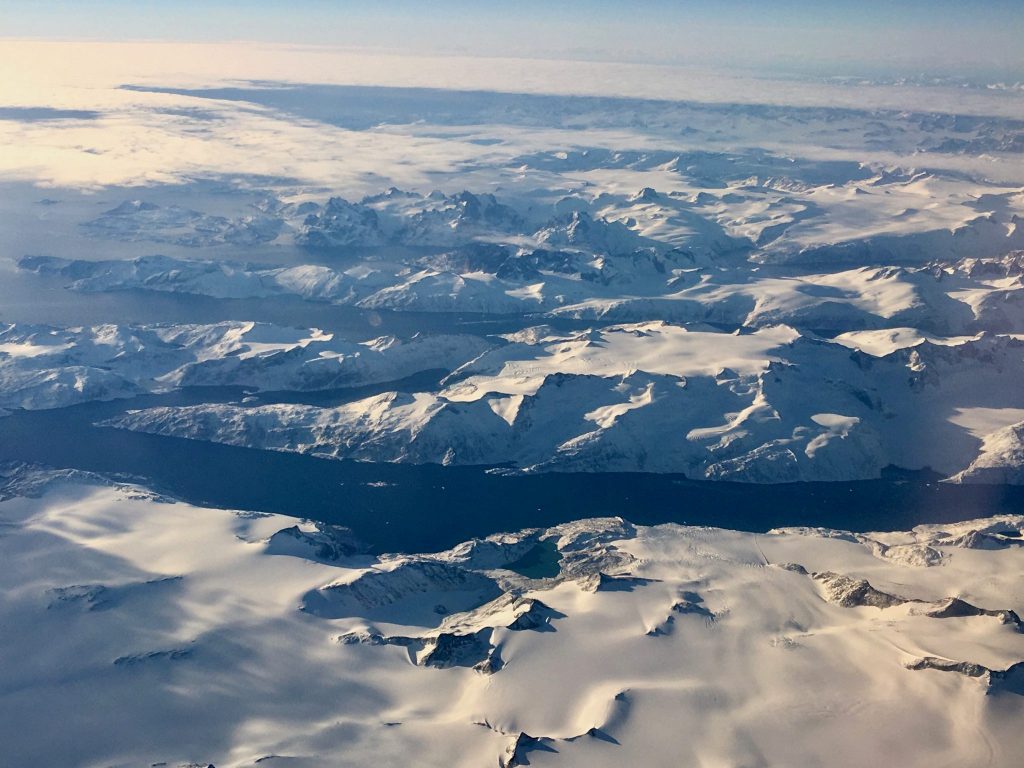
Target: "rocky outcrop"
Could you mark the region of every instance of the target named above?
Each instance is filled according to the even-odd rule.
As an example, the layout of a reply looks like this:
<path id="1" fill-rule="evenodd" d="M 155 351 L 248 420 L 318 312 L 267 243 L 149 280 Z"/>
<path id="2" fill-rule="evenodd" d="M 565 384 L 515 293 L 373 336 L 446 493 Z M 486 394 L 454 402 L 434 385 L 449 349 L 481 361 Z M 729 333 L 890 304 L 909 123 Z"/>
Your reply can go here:
<path id="1" fill-rule="evenodd" d="M 658 580 L 625 575 L 610 575 L 603 572 L 599 572 L 584 578 L 580 582 L 581 586 L 585 591 L 594 592 L 630 592 L 637 588 L 656 582 Z"/>
<path id="2" fill-rule="evenodd" d="M 329 250 L 353 246 L 362 247 L 381 245 L 385 240 L 385 236 L 380 227 L 377 214 L 373 209 L 357 204 L 351 203 L 339 197 L 331 197 L 318 212 L 307 214 L 295 239 L 297 245 L 312 250 Z"/>
<path id="3" fill-rule="evenodd" d="M 985 686 L 988 694 L 1007 693 L 1024 696 L 1024 662 L 1016 663 L 1002 670 L 993 669 L 977 663 L 951 660 L 927 655 L 908 664 L 907 668 L 914 671 L 929 670 L 952 672 L 980 680 Z"/>
<path id="4" fill-rule="evenodd" d="M 359 542 L 348 528 L 322 523 L 312 523 L 312 530 L 304 529 L 298 525 L 283 529 L 272 535 L 265 546 L 267 554 L 304 557 L 322 562 L 335 563 L 347 557 L 366 551 L 366 545 Z"/>
<path id="5" fill-rule="evenodd" d="M 925 615 L 934 618 L 954 618 L 980 616 L 990 616 L 998 618 L 1001 623 L 1013 627 L 1019 632 L 1024 633 L 1024 625 L 1017 613 L 1012 610 L 983 609 L 955 597 L 950 597 L 933 609 L 926 611 Z"/>
<path id="6" fill-rule="evenodd" d="M 412 597 L 419 601 L 430 600 L 430 594 L 444 595 L 448 605 L 438 613 L 476 608 L 500 596 L 502 592 L 495 580 L 483 574 L 454 565 L 434 560 L 402 559 L 388 569 L 372 569 L 364 571 L 351 581 L 330 584 L 307 593 L 302 600 L 302 611 L 326 618 L 373 614 L 375 609 L 382 609 Z"/>
<path id="7" fill-rule="evenodd" d="M 504 752 L 499 758 L 498 762 L 499 768 L 514 768 L 531 765 L 528 754 L 532 751 L 557 752 L 551 745 L 552 740 L 545 737 L 534 737 L 522 731 L 515 738 L 506 748 Z"/>
<path id="8" fill-rule="evenodd" d="M 823 585 L 825 599 L 829 602 L 839 606 L 848 608 L 861 607 L 888 608 L 907 603 L 906 599 L 877 590 L 866 580 L 858 579 L 832 572 L 813 573 L 812 577 Z"/>

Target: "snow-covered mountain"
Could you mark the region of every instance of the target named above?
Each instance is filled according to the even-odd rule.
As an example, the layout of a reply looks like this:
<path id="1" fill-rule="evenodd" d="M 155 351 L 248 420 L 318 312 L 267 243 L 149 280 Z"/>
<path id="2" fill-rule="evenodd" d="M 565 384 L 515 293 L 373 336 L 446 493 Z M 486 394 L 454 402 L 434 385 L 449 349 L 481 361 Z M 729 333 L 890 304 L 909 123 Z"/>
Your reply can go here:
<path id="1" fill-rule="evenodd" d="M 617 61 L 592 60 L 588 40 L 601 13 L 546 12 L 543 32 L 507 59 L 493 18 L 470 47 L 497 46 L 484 57 L 341 49 L 335 31 L 358 35 L 366 20 L 332 9 L 218 13 L 216 1 L 167 12 L 175 21 L 140 43 L 28 40 L 0 28 L 0 149 L 0 768 L 271 768 L 699 766 L 703 768 L 1020 768 L 1024 742 L 1024 87 L 993 53 L 1013 49 L 1013 13 L 984 7 L 884 14 L 884 35 L 870 35 L 871 5 L 842 46 L 881 52 L 858 78 L 854 61 L 817 39 L 818 55 L 786 44 L 786 73 L 713 68 L 716 29 L 757 61 L 784 35 L 806 36 L 822 3 L 781 11 L 745 36 L 700 9 L 661 65 L 650 45 L 618 62 L 644 24 L 668 41 L 669 2 L 606 25 Z M 323 35 L 331 45 L 157 42 L 181 23 L 215 37 L 207 12 L 234 34 L 282 19 L 279 34 Z M 408 4 L 377 32 L 447 46 L 476 29 L 469 3 L 449 15 L 431 3 L 429 25 L 402 28 Z M 1002 19 L 974 72 L 960 58 L 992 12 Z M 905 76 L 919 46 L 948 73 Z M 58 27 L 97 16 L 64 2 Z M 526 3 L 514 6 L 518 27 L 540 30 Z M 49 11 L 37 2 L 30 13 L 41 36 Z"/>
<path id="2" fill-rule="evenodd" d="M 994 183 L 968 193 L 958 175 L 866 164 L 785 161 L 766 156 L 585 151 L 519 157 L 524 172 L 584 178 L 584 186 L 522 195 L 418 193 L 392 188 L 351 203 L 344 199 L 258 202 L 261 215 L 276 216 L 299 248 L 282 264 L 166 255 L 96 260 L 27 255 L 19 260 L 20 274 L 55 279 L 74 292 L 109 295 L 137 290 L 225 299 L 300 300 L 345 306 L 357 311 L 428 312 L 444 321 L 467 312 L 519 328 L 500 335 L 423 335 L 402 344 L 388 339 L 343 341 L 326 332 L 303 337 L 261 325 L 148 330 L 160 343 L 135 340 L 94 361 L 89 330 L 71 333 L 63 356 L 28 354 L 15 325 L 0 370 L 8 383 L 0 407 L 41 407 L 205 384 L 302 391 L 384 383 L 430 369 L 446 372 L 443 384 L 418 391 L 378 391 L 340 405 L 212 403 L 132 411 L 106 424 L 149 433 L 366 461 L 508 465 L 520 471 L 645 471 L 682 473 L 696 479 L 771 482 L 878 478 L 886 467 L 933 470 L 961 482 L 1019 482 L 1018 425 L 1024 417 L 1024 400 L 1010 383 L 1024 372 L 1024 274 L 1016 215 L 1024 198 L 1018 189 Z M 194 220 L 178 211 L 131 202 L 103 217 L 180 226 Z M 591 326 L 571 333 L 534 325 L 540 320 L 561 328 Z M 238 340 L 193 343 L 192 335 Z"/>
<path id="3" fill-rule="evenodd" d="M 362 308 L 500 314 L 548 312 L 569 318 L 635 321 L 656 318 L 678 323 L 710 322 L 733 327 L 755 327 L 784 323 L 824 332 L 911 326 L 936 334 L 1024 331 L 1024 277 L 1020 273 L 1021 253 L 1015 252 L 996 259 L 970 259 L 915 268 L 865 267 L 828 272 L 790 268 L 695 268 L 684 253 L 672 250 L 660 255 L 638 249 L 628 256 L 590 256 L 576 252 L 538 250 L 518 252 L 492 246 L 477 247 L 391 263 L 376 260 L 346 267 L 311 264 L 271 267 L 227 261 L 184 260 L 156 255 L 128 261 L 88 261 L 26 256 L 18 262 L 23 271 L 66 279 L 71 289 L 89 292 L 138 289 L 226 298 L 293 296 Z"/>
<path id="4" fill-rule="evenodd" d="M 270 242 L 277 238 L 283 227 L 283 222 L 278 218 L 264 214 L 247 215 L 235 219 L 202 213 L 177 205 L 164 206 L 143 200 L 127 200 L 97 217 L 82 224 L 82 228 L 89 236 L 133 242 L 139 241 L 193 247 L 220 245 L 248 246 Z"/>
<path id="5" fill-rule="evenodd" d="M 12 325 L 0 329 L 0 407 L 34 409 L 60 407 L 82 402 L 132 396 L 144 392 L 166 391 L 185 386 L 240 386 L 255 390 L 313 391 L 396 381 L 426 370 L 449 370 L 478 356 L 490 346 L 486 340 L 468 335 L 417 336 L 405 341 L 388 336 L 360 343 L 343 341 L 317 329 L 299 330 L 249 322 L 227 322 L 212 325 L 166 326 L 103 326 L 72 328 Z"/>
<path id="6" fill-rule="evenodd" d="M 1005 382 L 1024 376 L 1024 341 L 1006 335 L 931 340 L 895 330 L 882 341 L 877 333 L 849 333 L 836 342 L 802 335 L 786 325 L 740 334 L 650 323 L 608 327 L 565 336 L 540 327 L 512 335 L 452 372 L 437 391 L 413 393 L 388 392 L 333 408 L 297 405 L 238 406 L 217 404 L 132 411 L 109 423 L 126 429 L 247 446 L 361 460 L 454 464 L 510 464 L 527 471 L 559 470 L 680 472 L 695 478 L 760 482 L 878 478 L 886 466 L 932 470 L 954 476 L 993 452 L 987 445 L 1024 417 L 1024 397 Z M 1004 465 L 1020 452 L 1002 452 Z M 1016 474 L 1004 473 L 1003 482 L 1016 482 Z"/>

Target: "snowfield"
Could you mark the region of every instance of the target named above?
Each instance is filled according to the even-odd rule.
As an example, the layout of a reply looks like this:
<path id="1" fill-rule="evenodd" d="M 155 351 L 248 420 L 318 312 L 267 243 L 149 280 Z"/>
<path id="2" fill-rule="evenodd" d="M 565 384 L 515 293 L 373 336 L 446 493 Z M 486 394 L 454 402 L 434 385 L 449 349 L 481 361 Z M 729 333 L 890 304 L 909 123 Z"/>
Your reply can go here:
<path id="1" fill-rule="evenodd" d="M 949 76 L 897 76 L 904 53 L 878 63 L 871 78 L 709 67 L 386 53 L 299 44 L 144 44 L 3 39 L 0 66 L 0 767 L 136 768 L 700 766 L 700 768 L 1019 767 L 1024 753 L 1024 86 L 987 72 L 959 75 L 952 45 L 928 45 Z"/>
<path id="2" fill-rule="evenodd" d="M 432 555 L 369 555 L 345 531 L 272 515 L 198 508 L 84 474 L 23 469 L 6 469 L 0 517 L 3 562 L 0 647 L 4 658 L 20 660 L 0 670 L 5 765 L 333 765 L 514 766 L 670 765 L 679 763 L 859 766 L 866 760 L 907 765 L 1013 765 L 1022 745 L 1019 724 L 1024 714 L 1023 517 L 1011 516 L 891 533 L 854 534 L 822 529 L 781 530 L 762 535 L 671 525 L 643 528 L 619 519 L 583 520 L 554 528 L 496 535 Z M 63 723 L 40 738 L 36 725 L 42 718 Z"/>

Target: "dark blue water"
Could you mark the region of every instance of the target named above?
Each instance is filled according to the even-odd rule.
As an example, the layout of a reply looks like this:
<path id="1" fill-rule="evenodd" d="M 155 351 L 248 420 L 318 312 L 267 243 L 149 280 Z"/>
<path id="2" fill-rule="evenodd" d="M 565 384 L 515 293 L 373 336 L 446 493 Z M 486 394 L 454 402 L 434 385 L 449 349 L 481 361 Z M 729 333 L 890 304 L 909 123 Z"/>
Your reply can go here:
<path id="1" fill-rule="evenodd" d="M 597 516 L 617 515 L 639 524 L 678 522 L 761 532 L 778 526 L 815 525 L 858 531 L 907 529 L 917 524 L 949 522 L 1001 513 L 1024 513 L 1024 488 L 1001 486 L 961 486 L 940 484 L 922 473 L 892 473 L 885 479 L 859 482 L 756 485 L 689 480 L 679 475 L 636 473 L 556 473 L 513 477 L 478 467 L 419 466 L 341 461 L 237 447 L 95 427 L 92 423 L 133 408 L 238 400 L 245 394 L 240 388 L 195 388 L 169 394 L 43 411 L 21 411 L 0 419 L 0 460 L 17 460 L 134 478 L 156 489 L 195 504 L 269 512 L 345 525 L 378 551 L 436 551 L 476 536 Z M 346 398 L 341 391 L 331 394 L 338 403 Z M 261 394 L 263 403 L 274 399 L 270 393 Z M 401 388 L 401 383 L 391 382 L 384 388 Z"/>

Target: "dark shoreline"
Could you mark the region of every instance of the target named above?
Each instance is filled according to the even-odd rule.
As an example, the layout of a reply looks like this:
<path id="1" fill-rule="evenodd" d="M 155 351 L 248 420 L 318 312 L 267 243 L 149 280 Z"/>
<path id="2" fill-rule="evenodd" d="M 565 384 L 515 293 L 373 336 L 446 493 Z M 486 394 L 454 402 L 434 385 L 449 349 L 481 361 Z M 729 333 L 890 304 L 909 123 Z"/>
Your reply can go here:
<path id="1" fill-rule="evenodd" d="M 97 427 L 93 423 L 133 407 L 209 402 L 214 390 L 221 399 L 243 395 L 239 388 L 198 389 L 42 411 L 18 411 L 0 419 L 0 459 L 130 478 L 186 502 L 215 507 L 269 512 L 347 526 L 379 552 L 435 552 L 474 537 L 601 516 L 620 516 L 638 524 L 681 523 L 759 532 L 783 526 L 822 526 L 854 531 L 907 530 L 923 523 L 948 523 L 1005 513 L 1024 514 L 1024 487 L 943 484 L 933 473 L 894 471 L 877 480 L 760 485 L 688 479 L 681 475 L 644 473 L 555 473 L 511 475 L 476 467 L 368 463 L 246 448 Z"/>

